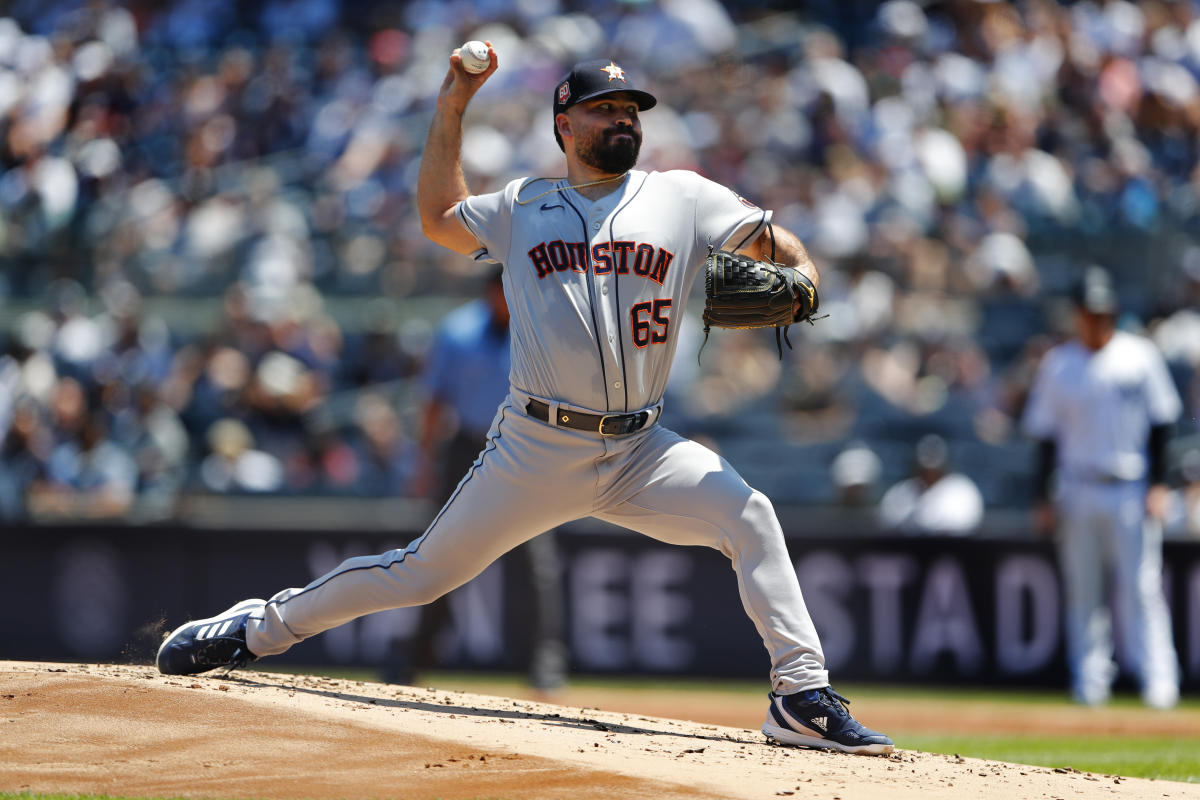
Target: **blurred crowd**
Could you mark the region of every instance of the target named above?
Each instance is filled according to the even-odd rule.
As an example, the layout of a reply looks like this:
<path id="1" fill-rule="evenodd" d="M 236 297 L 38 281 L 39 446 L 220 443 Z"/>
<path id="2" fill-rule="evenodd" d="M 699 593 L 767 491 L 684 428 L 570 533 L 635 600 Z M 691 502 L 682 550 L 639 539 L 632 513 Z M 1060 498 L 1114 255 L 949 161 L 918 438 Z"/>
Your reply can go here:
<path id="1" fill-rule="evenodd" d="M 787 3 L 768 0 L 484 1 L 236 0 L 14 0 L 0 25 L 0 519 L 62 515 L 167 517 L 186 492 L 402 496 L 412 491 L 415 431 L 400 399 L 421 369 L 428 328 L 404 324 L 435 300 L 466 299 L 479 288 L 474 264 L 425 240 L 412 205 L 420 151 L 449 50 L 471 37 L 493 41 L 502 67 L 475 99 L 466 119 L 464 166 L 472 191 L 488 191 L 519 175 L 557 175 L 563 169 L 550 124 L 550 92 L 570 62 L 601 54 L 644 73 L 660 104 L 644 116 L 643 169 L 691 168 L 739 191 L 803 238 L 823 270 L 821 321 L 792 335 L 781 362 L 769 336 L 715 331 L 698 364 L 699 326 L 685 326 L 668 401 L 669 424 L 721 447 L 750 481 L 781 503 L 878 502 L 888 486 L 910 477 L 918 440 L 937 434 L 943 464 L 975 483 L 987 508 L 1026 507 L 1032 454 L 1014 428 L 1039 357 L 1066 333 L 1063 295 L 1089 262 L 1103 263 L 1119 277 L 1125 325 L 1150 335 L 1165 352 L 1186 407 L 1172 461 L 1179 492 L 1176 529 L 1200 536 L 1200 39 L 1200 6 L 1193 2 L 908 0 Z M 202 331 L 151 308 L 214 308 Z"/>

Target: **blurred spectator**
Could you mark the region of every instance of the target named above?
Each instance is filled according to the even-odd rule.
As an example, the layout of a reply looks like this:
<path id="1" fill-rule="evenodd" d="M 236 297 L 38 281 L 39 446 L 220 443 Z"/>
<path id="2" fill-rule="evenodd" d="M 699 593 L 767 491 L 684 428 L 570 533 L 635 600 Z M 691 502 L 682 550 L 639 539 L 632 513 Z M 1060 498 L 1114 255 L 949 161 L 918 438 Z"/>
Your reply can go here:
<path id="1" fill-rule="evenodd" d="M 928 434 L 920 439 L 915 447 L 913 476 L 899 482 L 888 489 L 879 502 L 879 522 L 886 528 L 909 534 L 947 534 L 960 535 L 972 533 L 982 522 L 984 506 L 981 494 L 974 482 L 964 474 L 951 471 L 948 446 L 943 438 L 935 434 Z"/>
<path id="2" fill-rule="evenodd" d="M 353 493 L 362 476 L 363 466 L 355 449 L 339 431 L 328 425 L 320 424 L 310 424 L 306 428 L 297 448 L 293 449 L 284 465 L 286 491 L 309 495 L 348 495 Z"/>
<path id="3" fill-rule="evenodd" d="M 27 400 L 18 404 L 13 412 L 11 422 L 0 445 L 0 521 L 13 522 L 25 521 L 28 514 L 27 499 L 32 486 L 44 478 L 49 454 L 49 438 L 41 423 L 37 409 L 33 402 Z"/>
<path id="4" fill-rule="evenodd" d="M 59 431 L 62 436 L 50 455 L 43 478 L 30 486 L 29 505 L 31 513 L 38 517 L 68 517 L 103 518 L 124 516 L 133 506 L 137 484 L 137 467 L 129 454 L 109 438 L 108 422 L 100 411 L 84 414 L 72 428 Z"/>
<path id="5" fill-rule="evenodd" d="M 236 419 L 225 418 L 214 422 L 209 429 L 207 438 L 211 452 L 200 464 L 200 479 L 204 490 L 222 493 L 257 493 L 279 491 L 283 486 L 283 466 L 275 456 L 254 448 L 254 439 L 245 424 Z"/>
<path id="6" fill-rule="evenodd" d="M 139 515 L 142 520 L 170 518 L 187 478 L 189 444 L 186 430 L 174 410 L 160 399 L 152 384 L 144 383 L 134 386 L 129 404 L 114 415 L 114 441 L 130 453 L 136 466 Z"/>
<path id="7" fill-rule="evenodd" d="M 877 483 L 881 474 L 882 465 L 878 456 L 863 442 L 852 442 L 836 456 L 831 465 L 830 474 L 836 493 L 836 502 L 841 506 L 859 508 L 873 505 L 876 499 Z"/>
<path id="8" fill-rule="evenodd" d="M 368 392 L 357 400 L 354 410 L 354 420 L 361 434 L 356 443 L 359 461 L 362 466 L 356 489 L 363 495 L 381 497 L 399 497 L 409 493 L 415 478 L 417 453 L 415 444 L 407 433 L 400 417 L 389 402 L 379 394 Z"/>

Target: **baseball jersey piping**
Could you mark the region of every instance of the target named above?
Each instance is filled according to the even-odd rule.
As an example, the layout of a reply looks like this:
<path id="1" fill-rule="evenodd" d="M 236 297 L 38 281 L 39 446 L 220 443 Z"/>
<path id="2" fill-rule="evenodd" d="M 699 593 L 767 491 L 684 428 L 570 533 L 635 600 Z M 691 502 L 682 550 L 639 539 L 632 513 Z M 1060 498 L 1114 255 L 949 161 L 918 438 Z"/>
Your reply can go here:
<path id="1" fill-rule="evenodd" d="M 463 210 L 463 202 L 459 201 L 455 206 L 455 215 L 471 235 L 474 236 L 481 249 L 486 252 L 486 248 L 483 244 L 483 240 L 479 232 L 471 221 L 467 217 Z M 480 253 L 477 249 L 476 254 Z"/>
<path id="2" fill-rule="evenodd" d="M 733 249 L 735 252 L 740 250 L 756 237 L 764 227 L 767 213 L 765 209 L 761 211 L 760 219 L 755 228 L 742 239 Z"/>
<path id="3" fill-rule="evenodd" d="M 605 389 L 605 411 L 611 411 L 610 405 L 607 401 L 607 378 L 601 332 L 596 314 L 596 303 L 594 287 L 594 270 L 589 269 L 589 274 L 586 281 L 589 297 L 589 309 L 592 319 L 594 338 L 596 344 L 602 375 L 602 384 Z M 591 241 L 588 235 L 586 219 L 583 213 L 571 200 L 565 191 L 561 193 L 564 203 L 578 216 L 585 241 Z"/>
<path id="4" fill-rule="evenodd" d="M 609 236 L 611 249 L 615 240 L 614 231 L 615 221 L 617 217 L 636 197 L 640 193 L 648 178 L 648 174 L 628 199 L 613 212 L 609 219 Z M 624 402 L 622 410 L 627 412 L 629 408 L 628 393 L 628 381 L 626 371 L 626 363 L 624 353 L 624 334 L 619 328 L 619 348 L 621 363 L 621 369 L 622 387 L 624 391 Z M 614 303 L 617 310 L 621 309 L 620 298 L 620 283 L 618 270 L 613 269 Z M 606 381 L 605 386 L 606 398 L 608 386 Z"/>
<path id="5" fill-rule="evenodd" d="M 364 566 L 353 567 L 330 574 L 320 583 L 306 587 L 299 592 L 283 600 L 269 600 L 266 605 L 281 606 L 311 591 L 321 588 L 333 579 L 352 572 L 375 569 L 388 569 L 404 561 L 408 555 L 417 553 L 420 547 L 434 530 L 444 514 L 458 497 L 462 490 L 482 465 L 486 456 L 497 448 L 496 443 L 502 435 L 501 429 L 507 413 L 512 407 L 511 402 L 507 400 L 500 410 L 501 418 L 496 427 L 496 434 L 488 438 L 487 445 L 473 464 L 467 474 L 421 536 L 401 552 L 400 556 L 384 564 L 377 563 Z"/>

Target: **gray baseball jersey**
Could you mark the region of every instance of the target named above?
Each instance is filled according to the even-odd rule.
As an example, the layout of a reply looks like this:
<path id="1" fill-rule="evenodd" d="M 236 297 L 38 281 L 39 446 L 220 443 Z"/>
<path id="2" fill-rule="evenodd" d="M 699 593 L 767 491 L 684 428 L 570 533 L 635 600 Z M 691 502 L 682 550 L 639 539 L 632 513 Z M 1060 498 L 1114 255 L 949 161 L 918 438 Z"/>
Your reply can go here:
<path id="1" fill-rule="evenodd" d="M 510 309 L 513 347 L 511 382 L 535 396 L 602 412 L 627 412 L 653 406 L 662 398 L 677 340 L 678 325 L 686 298 L 710 248 L 733 247 L 757 237 L 771 216 L 722 186 L 689 171 L 652 172 L 631 171 L 617 190 L 594 202 L 567 188 L 565 180 L 512 181 L 500 192 L 472 197 L 458 205 L 458 216 L 484 247 L 487 256 L 505 265 L 504 282 Z"/>
<path id="2" fill-rule="evenodd" d="M 591 515 L 670 543 L 711 547 L 731 558 L 741 599 L 770 656 L 772 688 L 781 695 L 829 685 L 823 656 L 772 506 L 717 454 L 656 424 L 684 304 L 710 247 L 735 249 L 758 236 L 771 216 L 728 190 L 691 172 L 648 173 L 633 171 L 608 195 L 592 203 L 562 182 L 514 181 L 497 193 L 470 197 L 456 206 L 459 219 L 482 245 L 476 256 L 503 263 L 512 345 L 510 392 L 495 417 L 483 451 L 425 533 L 403 549 L 350 560 L 304 587 L 276 593 L 246 625 L 247 644 L 257 656 L 279 653 L 305 638 L 376 610 L 426 603 L 472 578 L 503 553 L 543 531 Z M 616 437 L 559 425 L 571 410 L 603 414 L 648 411 L 644 428 Z M 545 420 L 530 416 L 531 400 L 540 400 L 552 409 Z"/>

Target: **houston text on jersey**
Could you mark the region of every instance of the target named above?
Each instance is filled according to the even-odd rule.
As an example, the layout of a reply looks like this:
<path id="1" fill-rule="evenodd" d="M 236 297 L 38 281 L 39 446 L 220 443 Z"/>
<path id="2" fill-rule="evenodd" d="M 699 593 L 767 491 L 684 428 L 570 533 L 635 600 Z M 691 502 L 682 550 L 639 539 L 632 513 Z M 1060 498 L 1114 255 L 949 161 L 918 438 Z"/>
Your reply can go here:
<path id="1" fill-rule="evenodd" d="M 647 278 L 662 286 L 675 254 L 651 244 L 628 241 L 613 241 L 594 244 L 591 249 L 591 269 L 596 275 L 633 273 Z M 544 278 L 552 273 L 570 271 L 582 273 L 588 270 L 587 243 L 555 240 L 540 243 L 527 252 L 539 278 Z"/>

